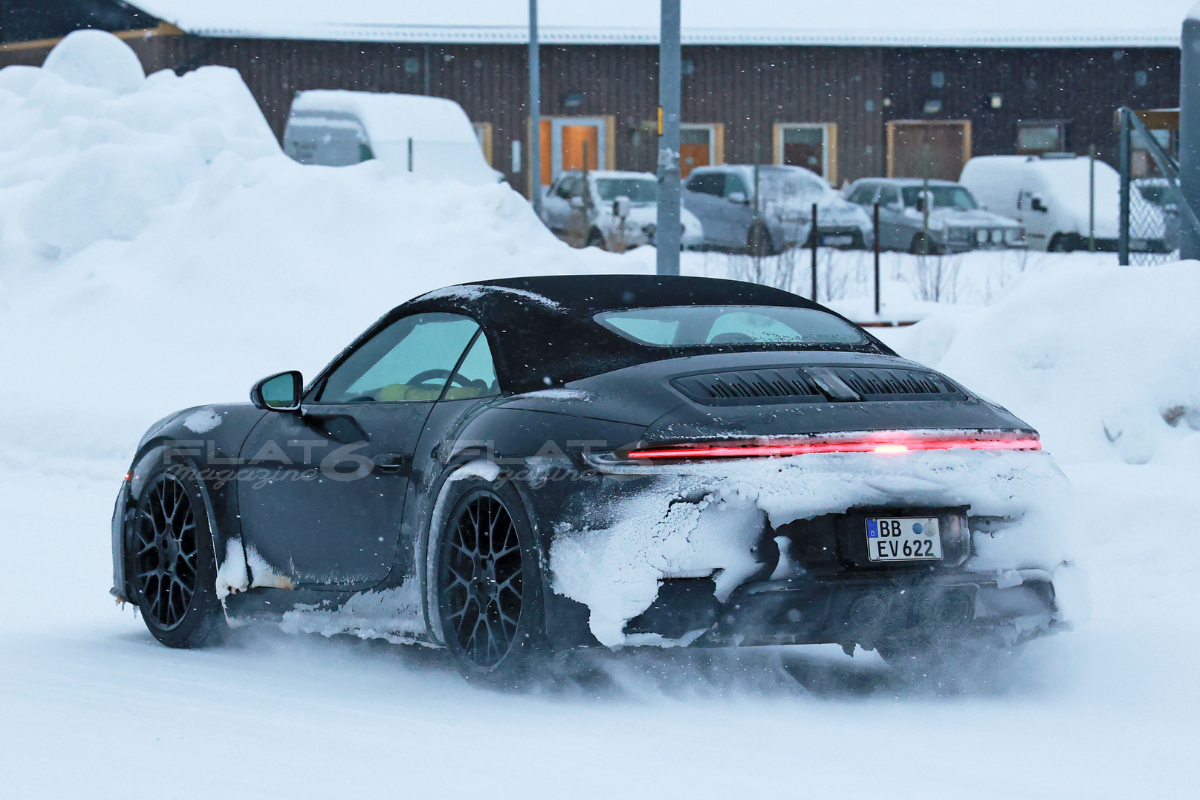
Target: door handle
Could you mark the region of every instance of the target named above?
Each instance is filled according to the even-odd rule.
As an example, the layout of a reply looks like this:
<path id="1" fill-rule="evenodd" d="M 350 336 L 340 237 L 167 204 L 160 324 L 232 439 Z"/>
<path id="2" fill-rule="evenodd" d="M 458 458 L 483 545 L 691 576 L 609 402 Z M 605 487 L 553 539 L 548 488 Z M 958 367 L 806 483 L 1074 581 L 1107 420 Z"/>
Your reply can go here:
<path id="1" fill-rule="evenodd" d="M 406 454 L 382 453 L 372 457 L 377 472 L 387 474 L 398 474 L 407 472 L 410 460 Z"/>

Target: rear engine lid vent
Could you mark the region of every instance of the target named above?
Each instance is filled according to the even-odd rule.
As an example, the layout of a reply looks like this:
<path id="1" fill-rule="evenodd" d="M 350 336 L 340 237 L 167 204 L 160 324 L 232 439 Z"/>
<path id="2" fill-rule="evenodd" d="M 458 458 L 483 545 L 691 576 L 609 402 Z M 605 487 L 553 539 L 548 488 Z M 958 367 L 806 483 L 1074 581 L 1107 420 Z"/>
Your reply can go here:
<path id="1" fill-rule="evenodd" d="M 692 400 L 707 405 L 752 405 L 780 403 L 824 402 L 826 398 L 811 378 L 799 368 L 761 368 L 677 377 L 671 380 L 673 386 Z"/>
<path id="2" fill-rule="evenodd" d="M 831 369 L 847 386 L 860 395 L 863 400 L 872 401 L 929 400 L 960 400 L 965 398 L 958 389 L 938 374 L 922 370 L 870 367 L 835 367 Z"/>
<path id="3" fill-rule="evenodd" d="M 903 368 L 832 366 L 806 367 L 769 367 L 680 376 L 670 380 L 673 387 L 695 402 L 705 405 L 727 406 L 802 403 L 881 401 L 962 400 L 966 397 L 951 383 L 939 375 L 928 371 Z"/>

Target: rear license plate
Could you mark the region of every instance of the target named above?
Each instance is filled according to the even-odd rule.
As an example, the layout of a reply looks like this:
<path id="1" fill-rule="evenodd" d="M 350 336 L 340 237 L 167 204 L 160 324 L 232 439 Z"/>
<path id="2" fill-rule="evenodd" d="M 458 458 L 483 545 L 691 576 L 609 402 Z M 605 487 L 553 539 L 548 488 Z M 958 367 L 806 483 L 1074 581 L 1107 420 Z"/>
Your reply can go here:
<path id="1" fill-rule="evenodd" d="M 822 244 L 825 246 L 837 247 L 850 245 L 853 241 L 853 237 L 850 235 L 826 235 L 822 237 Z"/>
<path id="2" fill-rule="evenodd" d="M 867 550 L 871 562 L 942 560 L 942 548 L 937 518 L 873 518 L 866 521 Z"/>

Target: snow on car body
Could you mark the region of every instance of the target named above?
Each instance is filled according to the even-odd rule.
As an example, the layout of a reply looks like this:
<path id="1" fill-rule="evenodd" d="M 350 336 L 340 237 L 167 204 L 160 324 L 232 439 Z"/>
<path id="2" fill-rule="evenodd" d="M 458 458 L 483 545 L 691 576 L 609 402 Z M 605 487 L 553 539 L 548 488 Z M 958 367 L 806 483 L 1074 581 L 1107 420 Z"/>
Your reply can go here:
<path id="1" fill-rule="evenodd" d="M 416 298 L 384 316 L 305 388 L 298 373 L 281 373 L 255 385 L 248 404 L 189 409 L 154 425 L 140 444 L 114 513 L 114 594 L 138 603 L 154 636 L 175 647 L 200 644 L 229 620 L 274 619 L 290 631 L 339 632 L 447 647 L 466 674 L 495 677 L 524 669 L 542 652 L 592 646 L 818 643 L 877 648 L 889 658 L 968 636 L 1010 643 L 1049 631 L 1064 620 L 1054 584 L 1066 566 L 1056 509 L 1066 483 L 1028 425 L 938 373 L 898 357 L 867 333 L 811 301 L 763 286 L 698 278 L 592 276 L 515 279 L 452 287 Z"/>
<path id="2" fill-rule="evenodd" d="M 1120 176 L 1114 168 L 1102 161 L 1094 161 L 1094 210 L 1090 200 L 1091 165 L 1089 159 L 1069 153 L 1050 153 L 1040 156 L 980 156 L 969 159 L 959 178 L 989 210 L 1018 221 L 1024 226 L 1031 250 L 1068 251 L 1088 249 L 1090 233 L 1094 232 L 1099 250 L 1116 252 L 1119 227 Z M 1166 217 L 1163 209 L 1146 199 L 1140 191 L 1131 194 L 1131 219 L 1142 220 L 1139 239 L 1130 244 L 1136 250 L 1165 251 Z"/>
<path id="3" fill-rule="evenodd" d="M 551 230 L 574 246 L 597 246 L 611 250 L 624 250 L 653 242 L 657 224 L 657 179 L 651 173 L 608 170 L 590 170 L 586 173 L 572 170 L 563 172 L 551 186 L 543 199 L 542 220 Z M 703 242 L 703 229 L 697 218 L 685 209 L 681 210 L 681 246 L 686 249 L 697 247 Z"/>
<path id="4" fill-rule="evenodd" d="M 453 178 L 469 184 L 497 183 L 503 176 L 487 164 L 471 123 L 460 105 L 450 100 L 416 95 L 340 90 L 311 90 L 298 93 L 292 105 L 284 135 L 284 151 L 300 163 L 330 166 L 347 166 L 376 158 L 421 178 L 436 179 Z"/>

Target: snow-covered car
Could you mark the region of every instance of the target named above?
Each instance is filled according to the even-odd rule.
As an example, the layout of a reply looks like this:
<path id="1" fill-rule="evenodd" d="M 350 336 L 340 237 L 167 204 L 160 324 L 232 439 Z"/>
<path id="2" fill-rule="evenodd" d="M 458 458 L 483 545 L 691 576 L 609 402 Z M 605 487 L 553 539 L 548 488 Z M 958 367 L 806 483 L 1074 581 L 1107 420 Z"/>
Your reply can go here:
<path id="1" fill-rule="evenodd" d="M 112 523 L 115 596 L 136 603 L 151 634 L 169 647 L 192 647 L 216 641 L 228 622 L 274 621 L 290 632 L 342 633 L 445 648 L 467 677 L 516 681 L 551 653 L 589 647 L 716 646 L 835 643 L 901 660 L 966 641 L 1009 645 L 1054 630 L 1061 622 L 1053 585 L 1063 556 L 1047 544 L 1061 528 L 1055 509 L 1065 481 L 1030 426 L 945 376 L 901 357 L 850 321 L 806 299 L 766 286 L 706 278 L 609 275 L 509 279 L 450 287 L 411 300 L 382 317 L 306 385 L 295 370 L 267 377 L 251 388 L 250 403 L 201 406 L 174 413 L 146 431 L 120 488 Z"/>
<path id="2" fill-rule="evenodd" d="M 860 207 L 850 204 L 822 178 L 809 170 L 793 166 L 765 165 L 759 167 L 756 185 L 755 167 L 746 165 L 703 166 L 692 170 L 684 187 L 683 200 L 685 207 L 697 216 L 704 229 L 704 247 L 726 251 L 774 254 L 800 244 L 810 244 L 812 207 L 817 206 L 819 244 L 844 249 L 870 247 L 873 242 L 873 223 Z"/>
<path id="3" fill-rule="evenodd" d="M 498 183 L 504 175 L 488 165 L 471 123 L 461 106 L 448 99 L 406 94 L 336 90 L 311 90 L 298 92 L 292 104 L 283 139 L 284 151 L 299 163 L 329 166 L 348 166 L 375 158 L 421 178 L 437 180 L 451 178 L 470 184 Z"/>
<path id="4" fill-rule="evenodd" d="M 548 228 L 575 247 L 593 246 L 618 251 L 654 242 L 657 225 L 657 181 L 654 175 L 645 172 L 601 170 L 571 171 L 562 172 L 543 198 L 542 219 Z M 685 249 L 697 248 L 703 241 L 702 226 L 695 216 L 683 209 L 681 219 L 681 246 Z"/>
<path id="5" fill-rule="evenodd" d="M 970 159 L 964 167 L 960 179 L 988 209 L 1018 221 L 1025 227 L 1030 249 L 1066 252 L 1089 249 L 1089 235 L 1094 231 L 1099 251 L 1116 251 L 1118 247 L 1120 175 L 1113 167 L 1102 161 L 1094 161 L 1094 184 L 1092 183 L 1090 159 L 1070 153 L 1048 153 L 1041 156 L 981 156 Z M 1131 219 L 1138 223 L 1131 246 L 1136 251 L 1166 252 L 1167 220 L 1165 210 L 1138 192 L 1131 192 Z M 1095 193 L 1094 214 L 1089 193 L 1093 185 Z"/>
<path id="6" fill-rule="evenodd" d="M 880 245 L 882 249 L 905 251 L 918 254 L 955 253 L 981 249 L 1026 248 L 1023 227 L 1009 218 L 981 209 L 970 191 L 960 184 L 939 180 L 871 178 L 858 180 L 847 189 L 847 199 L 872 214 L 875 202 L 880 206 Z"/>

